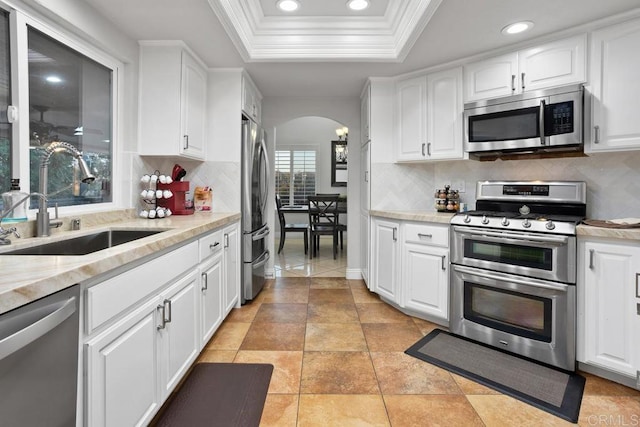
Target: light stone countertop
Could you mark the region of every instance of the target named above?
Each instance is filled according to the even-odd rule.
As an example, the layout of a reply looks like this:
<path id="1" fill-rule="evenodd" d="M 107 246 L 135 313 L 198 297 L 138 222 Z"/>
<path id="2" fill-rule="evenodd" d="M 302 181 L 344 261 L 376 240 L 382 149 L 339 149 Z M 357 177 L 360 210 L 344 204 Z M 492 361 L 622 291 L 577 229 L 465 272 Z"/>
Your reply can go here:
<path id="1" fill-rule="evenodd" d="M 424 210 L 370 210 L 370 215 L 373 216 L 382 217 L 392 219 L 417 221 L 422 222 L 444 223 L 448 224 L 455 213 L 430 211 Z"/>
<path id="2" fill-rule="evenodd" d="M 0 270 L 2 274 L 0 281 L 0 314 L 41 298 L 73 285 L 93 278 L 123 265 L 157 253 L 161 251 L 192 239 L 197 236 L 239 220 L 241 213 L 204 213 L 196 212 L 195 214 L 152 220 L 132 217 L 134 215 L 122 215 L 119 221 L 96 224 L 77 231 L 68 231 L 56 232 L 53 237 L 12 239 L 13 243 L 0 249 L 3 252 L 97 232 L 108 229 L 166 229 L 167 231 L 90 254 L 79 256 L 20 255 L 3 255 L 0 251 Z"/>
<path id="3" fill-rule="evenodd" d="M 455 213 L 415 210 L 370 210 L 370 215 L 373 216 L 392 219 L 439 223 L 444 223 L 448 224 Z M 640 228 L 625 229 L 596 227 L 582 224 L 576 227 L 576 232 L 578 237 L 597 237 L 636 241 L 640 241 Z"/>

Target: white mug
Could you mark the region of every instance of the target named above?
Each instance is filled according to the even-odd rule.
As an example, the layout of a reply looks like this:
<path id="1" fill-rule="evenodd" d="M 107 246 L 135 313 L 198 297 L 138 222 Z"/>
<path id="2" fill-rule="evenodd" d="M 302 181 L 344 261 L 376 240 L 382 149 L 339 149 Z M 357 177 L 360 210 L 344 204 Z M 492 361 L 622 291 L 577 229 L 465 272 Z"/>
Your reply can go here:
<path id="1" fill-rule="evenodd" d="M 168 178 L 164 175 L 159 175 L 158 179 L 160 183 L 165 184 L 166 184 L 166 178 Z"/>
<path id="2" fill-rule="evenodd" d="M 166 199 L 168 199 L 172 197 L 173 195 L 171 191 L 169 190 L 164 190 L 163 193 L 163 197 Z"/>
<path id="3" fill-rule="evenodd" d="M 139 215 L 144 218 L 148 218 L 149 213 L 148 212 L 147 210 L 142 210 Z"/>
<path id="4" fill-rule="evenodd" d="M 148 183 L 149 182 L 151 178 L 150 175 L 146 174 L 142 176 L 141 181 L 141 182 L 146 183 Z"/>
<path id="5" fill-rule="evenodd" d="M 155 195 L 156 199 L 161 199 L 163 196 L 163 191 L 161 190 L 156 190 Z"/>
<path id="6" fill-rule="evenodd" d="M 154 210 L 150 210 L 148 213 L 148 218 L 152 219 L 156 217 L 156 211 Z"/>

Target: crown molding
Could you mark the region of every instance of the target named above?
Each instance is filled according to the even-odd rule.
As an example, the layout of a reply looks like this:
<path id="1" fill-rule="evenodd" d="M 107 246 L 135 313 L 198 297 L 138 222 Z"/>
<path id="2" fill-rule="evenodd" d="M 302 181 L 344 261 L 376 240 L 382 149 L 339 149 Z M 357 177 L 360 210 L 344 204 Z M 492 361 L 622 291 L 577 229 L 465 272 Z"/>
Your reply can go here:
<path id="1" fill-rule="evenodd" d="M 276 61 L 359 61 L 402 62 L 440 4 L 443 0 L 389 0 L 389 6 L 384 16 L 341 16 L 337 17 L 315 16 L 296 17 L 292 16 L 265 17 L 260 6 L 259 0 L 208 0 L 210 6 L 217 16 L 245 62 Z"/>

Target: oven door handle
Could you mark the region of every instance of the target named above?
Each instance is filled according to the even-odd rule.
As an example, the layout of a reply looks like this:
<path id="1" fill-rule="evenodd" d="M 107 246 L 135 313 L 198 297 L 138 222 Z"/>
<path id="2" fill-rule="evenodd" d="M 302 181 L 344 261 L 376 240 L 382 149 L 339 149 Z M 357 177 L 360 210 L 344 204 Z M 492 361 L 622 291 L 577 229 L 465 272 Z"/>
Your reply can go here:
<path id="1" fill-rule="evenodd" d="M 498 232 L 494 232 L 482 229 L 475 230 L 464 227 L 460 227 L 454 226 L 454 231 L 462 236 L 473 236 L 499 239 L 500 242 L 515 242 L 552 243 L 559 245 L 566 245 L 568 241 L 569 237 L 565 236 L 534 236 L 530 234 L 523 236 L 514 233 Z M 498 241 L 493 239 L 491 241 Z"/>
<path id="2" fill-rule="evenodd" d="M 567 292 L 567 290 L 570 285 L 563 284 L 524 278 L 524 277 L 509 275 L 498 273 L 483 271 L 479 271 L 478 269 L 457 265 L 453 265 L 453 269 L 458 272 L 497 281 L 514 283 L 533 287 L 542 288 L 563 292 Z"/>

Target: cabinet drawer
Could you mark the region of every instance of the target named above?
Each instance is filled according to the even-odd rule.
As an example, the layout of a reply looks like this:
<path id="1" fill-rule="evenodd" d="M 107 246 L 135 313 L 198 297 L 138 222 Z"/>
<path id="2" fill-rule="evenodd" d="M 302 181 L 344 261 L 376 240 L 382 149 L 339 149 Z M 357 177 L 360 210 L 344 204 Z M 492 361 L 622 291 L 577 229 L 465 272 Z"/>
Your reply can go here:
<path id="1" fill-rule="evenodd" d="M 424 224 L 419 224 L 407 223 L 404 228 L 404 241 L 414 243 L 426 245 L 445 247 L 449 247 L 449 227 L 446 225 Z"/>
<path id="2" fill-rule="evenodd" d="M 168 283 L 168 281 L 192 268 L 197 264 L 198 250 L 198 242 L 193 242 L 161 256 L 87 289 L 87 333 L 89 334 L 104 323 Z"/>
<path id="3" fill-rule="evenodd" d="M 207 258 L 217 253 L 222 249 L 224 244 L 223 239 L 223 234 L 222 230 L 217 230 L 199 239 L 199 261 L 201 262 Z"/>

